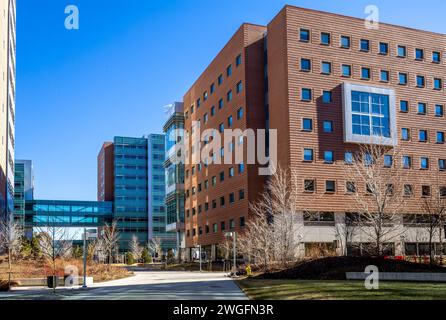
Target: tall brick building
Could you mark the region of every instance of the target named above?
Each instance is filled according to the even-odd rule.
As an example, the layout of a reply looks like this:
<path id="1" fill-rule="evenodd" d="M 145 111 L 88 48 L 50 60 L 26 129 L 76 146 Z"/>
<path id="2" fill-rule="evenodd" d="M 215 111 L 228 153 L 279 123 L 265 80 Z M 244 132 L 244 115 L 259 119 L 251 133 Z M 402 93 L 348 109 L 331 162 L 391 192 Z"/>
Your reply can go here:
<path id="1" fill-rule="evenodd" d="M 228 127 L 247 129 L 268 128 L 277 130 L 278 138 L 277 149 L 279 165 L 295 170 L 302 181 L 301 218 L 305 229 L 302 233 L 302 252 L 316 244 L 327 244 L 328 248 L 336 239 L 334 227 L 352 207 L 352 197 L 346 190 L 344 167 L 360 143 L 366 142 L 401 146 L 404 150 L 404 159 L 409 165 L 413 194 L 407 202 L 407 215 L 420 213 L 420 202 L 425 188 L 434 184 L 428 173 L 434 173 L 445 186 L 439 186 L 446 197 L 445 95 L 444 80 L 446 69 L 444 58 L 446 35 L 380 23 L 378 29 L 366 28 L 365 20 L 286 5 L 266 27 L 244 24 L 217 56 L 184 97 L 186 133 L 192 133 L 192 121 L 200 121 L 200 129 Z M 186 246 L 192 248 L 201 243 L 214 258 L 217 252 L 216 245 L 222 241 L 227 230 L 242 232 L 244 223 L 249 217 L 248 202 L 256 199 L 264 181 L 254 165 L 246 165 L 240 174 L 237 165 L 211 165 L 207 167 L 186 164 Z M 409 234 L 401 243 L 395 243 L 393 252 L 398 255 L 419 250 L 424 240 L 416 239 Z M 320 221 L 305 222 L 303 211 L 321 212 Z M 313 189 L 305 190 L 304 186 L 309 180 Z M 239 193 L 242 189 L 244 196 L 240 200 Z"/>

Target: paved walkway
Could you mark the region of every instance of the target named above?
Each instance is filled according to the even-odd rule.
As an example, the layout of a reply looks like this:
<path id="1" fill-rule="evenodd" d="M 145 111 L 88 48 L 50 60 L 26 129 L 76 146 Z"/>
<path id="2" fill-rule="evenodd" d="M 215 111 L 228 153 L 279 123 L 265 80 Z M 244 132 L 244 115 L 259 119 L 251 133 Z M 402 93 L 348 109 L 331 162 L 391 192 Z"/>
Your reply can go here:
<path id="1" fill-rule="evenodd" d="M 134 276 L 129 278 L 102 283 L 98 283 L 93 285 L 87 289 L 58 289 L 55 295 L 48 289 L 36 288 L 32 289 L 16 288 L 11 292 L 7 293 L 0 293 L 0 300 L 5 299 L 25 299 L 48 300 L 165 300 L 247 300 L 246 296 L 230 278 L 224 277 L 224 273 L 175 272 L 138 271 Z"/>

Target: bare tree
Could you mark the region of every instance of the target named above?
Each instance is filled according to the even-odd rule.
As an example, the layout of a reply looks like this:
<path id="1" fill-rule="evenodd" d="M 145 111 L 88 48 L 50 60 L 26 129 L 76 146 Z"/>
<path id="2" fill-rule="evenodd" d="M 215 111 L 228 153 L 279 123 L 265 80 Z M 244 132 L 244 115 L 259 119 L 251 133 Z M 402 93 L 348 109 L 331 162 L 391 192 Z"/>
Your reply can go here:
<path id="1" fill-rule="evenodd" d="M 153 256 L 155 258 L 157 257 L 161 259 L 162 251 L 162 245 L 161 247 L 162 242 L 161 238 L 157 237 L 155 237 L 150 240 L 149 241 L 147 245 L 149 251 Z"/>
<path id="2" fill-rule="evenodd" d="M 5 250 L 8 256 L 8 282 L 9 290 L 11 287 L 11 280 L 13 259 L 17 257 L 21 251 L 23 231 L 19 224 L 13 223 L 12 219 L 6 218 L 0 218 L 0 251 Z"/>
<path id="3" fill-rule="evenodd" d="M 446 187 L 440 183 L 440 178 L 438 172 L 432 174 L 431 181 L 435 181 L 434 182 L 431 188 L 425 191 L 426 193 L 422 199 L 420 207 L 423 213 L 422 218 L 417 216 L 417 219 L 421 219 L 421 221 L 416 221 L 427 231 L 428 236 L 430 263 L 435 264 L 435 238 L 439 239 L 440 251 L 440 262 L 442 265 L 442 256 L 443 252 L 442 235 L 445 217 L 446 215 Z"/>
<path id="4" fill-rule="evenodd" d="M 135 235 L 133 235 L 132 239 L 129 245 L 129 247 L 130 251 L 133 256 L 137 263 L 138 262 L 140 261 L 143 249 L 140 245 L 139 242 L 138 237 Z"/>
<path id="5" fill-rule="evenodd" d="M 412 190 L 407 190 L 406 181 L 407 176 L 401 163 L 397 162 L 396 160 L 402 159 L 401 150 L 381 145 L 371 144 L 369 145 L 361 145 L 358 152 L 354 154 L 352 163 L 344 166 L 345 176 L 352 192 L 354 208 L 358 215 L 354 222 L 357 226 L 373 245 L 372 245 L 370 254 L 379 256 L 383 255 L 387 248 L 386 244 L 391 242 L 400 237 L 404 232 L 399 223 L 400 222 L 407 198 L 403 192 L 409 193 Z"/>
<path id="6" fill-rule="evenodd" d="M 108 257 L 108 264 L 111 264 L 113 260 L 113 254 L 117 252 L 118 248 L 118 242 L 120 237 L 119 234 L 117 226 L 117 220 L 115 220 L 110 224 L 106 223 L 102 230 L 102 233 L 100 237 L 101 239 L 105 255 Z"/>
<path id="7" fill-rule="evenodd" d="M 42 227 L 36 228 L 35 232 L 36 230 L 39 245 L 42 256 L 51 264 L 52 270 L 53 284 L 53 288 L 55 291 L 57 280 L 57 268 L 56 264 L 58 259 L 65 259 L 71 257 L 72 253 L 72 242 L 75 236 L 75 235 L 69 233 L 68 228 L 53 226 L 49 226 L 47 227 Z"/>
<path id="8" fill-rule="evenodd" d="M 342 251 L 342 256 L 347 256 L 348 254 L 348 247 L 350 243 L 350 246 L 353 242 L 354 237 L 356 233 L 356 226 L 355 224 L 348 215 L 344 215 L 343 217 L 343 221 L 340 222 L 342 223 L 336 223 L 335 228 L 335 235 L 338 241 Z"/>

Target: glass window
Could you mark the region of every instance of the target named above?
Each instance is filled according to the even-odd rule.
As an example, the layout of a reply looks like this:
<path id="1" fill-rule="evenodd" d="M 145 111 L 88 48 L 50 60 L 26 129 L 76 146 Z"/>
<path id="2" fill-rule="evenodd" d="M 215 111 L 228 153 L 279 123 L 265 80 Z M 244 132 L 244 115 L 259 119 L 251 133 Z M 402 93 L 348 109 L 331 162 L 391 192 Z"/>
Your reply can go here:
<path id="1" fill-rule="evenodd" d="M 229 175 L 230 179 L 232 177 L 234 177 L 235 172 L 233 167 L 229 168 Z"/>
<path id="2" fill-rule="evenodd" d="M 243 118 L 243 109 L 241 106 L 237 111 L 237 119 L 239 120 Z"/>
<path id="3" fill-rule="evenodd" d="M 242 57 L 241 54 L 237 56 L 236 59 L 236 65 L 237 67 L 241 65 L 242 61 Z"/>
<path id="4" fill-rule="evenodd" d="M 332 92 L 330 91 L 323 91 L 323 103 L 331 103 L 332 101 Z"/>
<path id="5" fill-rule="evenodd" d="M 408 101 L 402 100 L 400 102 L 400 111 L 403 112 L 409 112 L 409 105 Z"/>
<path id="6" fill-rule="evenodd" d="M 321 35 L 321 44 L 325 45 L 329 45 L 331 42 L 331 37 L 330 33 L 328 33 L 322 32 Z"/>
<path id="7" fill-rule="evenodd" d="M 425 87 L 425 77 L 423 76 L 418 76 L 416 77 L 417 87 L 423 88 L 421 87 Z"/>
<path id="8" fill-rule="evenodd" d="M 228 102 L 232 101 L 233 95 L 232 90 L 231 90 L 227 92 L 227 100 Z"/>
<path id="9" fill-rule="evenodd" d="M 245 194 L 244 189 L 240 189 L 242 190 L 239 190 L 239 200 L 243 200 L 245 198 Z"/>
<path id="10" fill-rule="evenodd" d="M 232 65 L 230 65 L 227 67 L 226 74 L 227 72 L 227 77 L 231 76 L 232 74 Z"/>
<path id="11" fill-rule="evenodd" d="M 324 161 L 327 163 L 333 163 L 334 161 L 334 152 L 332 151 L 325 151 L 324 154 Z"/>
<path id="12" fill-rule="evenodd" d="M 331 121 L 324 121 L 323 125 L 323 129 L 325 133 L 332 133 L 334 131 L 333 128 L 333 122 Z"/>
<path id="13" fill-rule="evenodd" d="M 379 53 L 385 55 L 387 55 L 389 51 L 389 47 L 388 43 L 385 43 L 381 42 L 379 46 Z"/>
<path id="14" fill-rule="evenodd" d="M 313 129 L 313 120 L 308 118 L 304 118 L 302 122 L 302 129 L 305 131 L 312 131 Z"/>
<path id="15" fill-rule="evenodd" d="M 350 65 L 342 65 L 342 76 L 347 77 L 351 77 L 352 71 L 351 71 L 352 69 Z"/>
<path id="16" fill-rule="evenodd" d="M 242 92 L 243 88 L 243 86 L 242 81 L 241 81 L 237 83 L 236 88 L 236 92 L 238 93 Z"/>
<path id="17" fill-rule="evenodd" d="M 310 40 L 310 31 L 307 29 L 300 29 L 300 41 L 307 42 L 311 41 Z"/>
<path id="18" fill-rule="evenodd" d="M 436 78 L 434 80 L 434 89 L 437 90 L 441 90 L 442 88 L 442 79 Z"/>
<path id="19" fill-rule="evenodd" d="M 346 36 L 341 36 L 341 47 L 344 48 L 348 48 L 346 49 L 350 48 L 351 44 L 349 43 L 351 42 L 350 37 Z"/>
<path id="20" fill-rule="evenodd" d="M 432 55 L 432 61 L 435 63 L 440 63 L 441 61 L 441 53 L 439 52 L 433 52 Z"/>
<path id="21" fill-rule="evenodd" d="M 427 107 L 426 103 L 418 103 L 418 114 L 426 114 L 427 112 Z"/>
<path id="22" fill-rule="evenodd" d="M 211 109 L 211 116 L 214 116 L 215 114 L 215 106 L 212 106 Z"/>
<path id="23" fill-rule="evenodd" d="M 313 161 L 314 159 L 314 154 L 313 149 L 304 149 L 304 161 Z"/>
<path id="24" fill-rule="evenodd" d="M 310 59 L 306 59 L 302 58 L 301 61 L 301 70 L 304 71 L 310 71 L 311 69 L 311 61 Z"/>
<path id="25" fill-rule="evenodd" d="M 427 130 L 419 130 L 419 141 L 422 142 L 427 142 L 428 135 Z"/>
<path id="26" fill-rule="evenodd" d="M 335 181 L 327 180 L 326 183 L 326 192 L 330 193 L 334 193 L 336 190 L 336 185 Z"/>
<path id="27" fill-rule="evenodd" d="M 215 90 L 215 85 L 213 82 L 210 87 L 210 93 L 213 94 Z"/>
<path id="28" fill-rule="evenodd" d="M 315 192 L 315 180 L 304 180 L 304 188 L 305 192 Z"/>
<path id="29" fill-rule="evenodd" d="M 412 162 L 411 161 L 411 157 L 409 156 L 403 156 L 402 162 L 403 164 L 403 168 L 406 169 L 410 169 L 411 167 Z"/>
<path id="30" fill-rule="evenodd" d="M 415 59 L 418 60 L 423 60 L 424 58 L 424 50 L 422 49 L 415 49 Z"/>
<path id="31" fill-rule="evenodd" d="M 223 100 L 224 99 L 219 99 L 218 105 L 219 109 L 222 109 L 224 105 Z"/>
<path id="32" fill-rule="evenodd" d="M 420 160 L 420 167 L 422 170 L 426 170 L 429 169 L 429 159 L 425 157 L 422 157 Z"/>
<path id="33" fill-rule="evenodd" d="M 353 153 L 351 152 L 346 152 L 344 158 L 345 163 L 348 164 L 353 164 Z"/>
<path id="34" fill-rule="evenodd" d="M 346 189 L 347 193 L 356 193 L 356 186 L 355 182 L 348 181 L 347 183 L 346 181 Z"/>
<path id="35" fill-rule="evenodd" d="M 444 115 L 444 109 L 443 105 L 436 105 L 435 108 L 435 116 L 438 117 L 443 117 Z"/>
<path id="36" fill-rule="evenodd" d="M 218 76 L 218 80 L 217 83 L 218 81 L 218 85 L 221 85 L 223 81 L 223 76 L 221 74 Z"/>
<path id="37" fill-rule="evenodd" d="M 312 93 L 311 89 L 306 88 L 302 88 L 301 97 L 302 100 L 305 101 L 311 101 L 312 99 Z"/>
<path id="38" fill-rule="evenodd" d="M 361 75 L 362 79 L 370 79 L 371 75 L 371 73 L 370 68 L 362 68 L 361 71 Z"/>
<path id="39" fill-rule="evenodd" d="M 373 94 L 364 92 L 352 91 L 352 124 L 353 134 L 368 136 L 373 135 L 391 138 L 390 121 L 389 95 Z"/>
<path id="40" fill-rule="evenodd" d="M 384 158 L 384 166 L 387 167 L 392 167 L 393 163 L 393 157 L 390 155 L 385 155 Z"/>
<path id="41" fill-rule="evenodd" d="M 404 195 L 408 197 L 412 196 L 413 194 L 413 187 L 412 185 L 408 185 L 408 184 L 404 186 Z"/>
<path id="42" fill-rule="evenodd" d="M 229 116 L 227 121 L 228 123 L 228 128 L 232 127 L 233 123 L 233 117 L 231 116 Z"/>
<path id="43" fill-rule="evenodd" d="M 445 133 L 443 132 L 437 132 L 437 143 L 441 143 L 441 144 L 445 143 Z"/>
<path id="44" fill-rule="evenodd" d="M 384 82 L 389 82 L 390 78 L 390 76 L 389 71 L 385 70 L 381 70 L 381 81 Z"/>
<path id="45" fill-rule="evenodd" d="M 331 63 L 329 62 L 322 62 L 322 66 L 321 70 L 323 74 L 331 74 L 332 70 Z"/>
<path id="46" fill-rule="evenodd" d="M 407 141 L 411 140 L 410 139 L 410 129 L 406 128 L 402 128 L 402 140 Z"/>
<path id="47" fill-rule="evenodd" d="M 370 41 L 365 39 L 361 39 L 360 44 L 360 50 L 363 51 L 368 52 L 370 49 Z"/>
<path id="48" fill-rule="evenodd" d="M 399 45 L 397 49 L 397 53 L 398 57 L 403 57 L 403 58 L 407 56 L 407 48 L 404 46 Z"/>
<path id="49" fill-rule="evenodd" d="M 241 164 L 238 164 L 238 173 L 240 174 L 244 172 L 245 171 L 245 167 L 243 163 L 239 163 Z"/>
<path id="50" fill-rule="evenodd" d="M 446 159 L 439 159 L 438 162 L 439 170 L 441 171 L 445 171 L 446 169 Z"/>
<path id="51" fill-rule="evenodd" d="M 399 84 L 402 85 L 407 85 L 408 81 L 408 77 L 406 73 L 399 73 Z"/>

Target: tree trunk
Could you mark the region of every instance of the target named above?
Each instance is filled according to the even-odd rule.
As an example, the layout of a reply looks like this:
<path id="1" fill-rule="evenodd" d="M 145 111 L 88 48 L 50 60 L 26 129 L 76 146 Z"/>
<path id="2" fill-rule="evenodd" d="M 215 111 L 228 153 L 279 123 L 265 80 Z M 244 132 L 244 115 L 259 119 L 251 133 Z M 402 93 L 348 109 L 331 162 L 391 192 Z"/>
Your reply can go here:
<path id="1" fill-rule="evenodd" d="M 8 247 L 8 266 L 9 270 L 8 277 L 8 290 L 11 290 L 11 281 L 12 265 L 12 255 L 11 251 L 12 251 L 10 247 Z"/>

